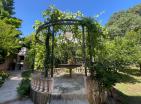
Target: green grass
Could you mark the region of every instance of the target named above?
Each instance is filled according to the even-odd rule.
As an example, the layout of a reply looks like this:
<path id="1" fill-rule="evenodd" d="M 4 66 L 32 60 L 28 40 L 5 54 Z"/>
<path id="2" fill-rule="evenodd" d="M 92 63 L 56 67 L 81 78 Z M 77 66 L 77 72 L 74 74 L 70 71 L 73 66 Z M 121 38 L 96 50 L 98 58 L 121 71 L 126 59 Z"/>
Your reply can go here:
<path id="1" fill-rule="evenodd" d="M 115 87 L 119 92 L 120 99 L 121 97 L 122 99 L 123 104 L 141 104 L 141 76 L 139 72 L 139 69 L 135 68 L 137 69 L 130 68 L 132 69 L 127 69 L 123 71 L 122 72 L 122 73 L 127 75 L 127 76 L 131 78 L 127 81 L 128 78 L 123 79 L 125 78 L 122 79 L 123 81 L 120 82 L 122 83 L 117 83 Z M 126 80 L 126 82 L 123 80 L 127 79 Z"/>

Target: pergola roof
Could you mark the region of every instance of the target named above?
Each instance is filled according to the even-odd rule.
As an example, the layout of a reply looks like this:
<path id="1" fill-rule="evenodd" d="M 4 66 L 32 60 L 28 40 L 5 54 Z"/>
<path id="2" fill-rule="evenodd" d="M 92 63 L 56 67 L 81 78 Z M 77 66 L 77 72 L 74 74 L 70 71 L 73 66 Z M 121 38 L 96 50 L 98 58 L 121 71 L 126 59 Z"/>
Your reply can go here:
<path id="1" fill-rule="evenodd" d="M 46 51 L 44 63 L 45 72 L 45 76 L 48 76 L 48 69 L 51 68 L 51 77 L 53 77 L 54 60 L 54 41 L 55 35 L 54 26 L 59 25 L 74 25 L 81 26 L 82 28 L 82 45 L 83 57 L 82 55 L 83 59 L 83 63 L 85 68 L 85 73 L 87 76 L 87 70 L 85 64 L 86 66 L 86 57 L 85 46 L 86 48 L 85 43 L 86 40 L 85 35 L 85 30 L 84 26 L 85 26 L 82 21 L 83 20 L 75 19 L 61 19 L 59 20 L 54 20 L 47 22 L 46 22 L 40 26 L 38 28 L 36 32 L 35 39 L 36 37 L 36 40 L 39 40 L 37 37 L 38 33 L 43 30 L 45 29 L 47 34 L 46 37 L 44 44 L 46 45 Z M 49 40 L 51 39 L 52 44 L 51 45 L 51 51 L 50 48 L 50 42 Z M 50 34 L 47 33 L 51 33 L 52 35 L 51 34 L 52 39 L 51 37 L 50 39 Z M 37 41 L 35 42 L 35 46 L 36 44 Z M 49 64 L 51 65 L 49 68 Z M 51 58 L 50 56 L 51 54 Z"/>
<path id="2" fill-rule="evenodd" d="M 37 35 L 42 29 L 52 26 L 57 25 L 81 25 L 79 24 L 83 21 L 82 20 L 74 19 L 62 19 L 58 20 L 55 20 L 47 22 L 46 21 L 43 25 L 39 26 L 39 27 L 36 32 Z"/>

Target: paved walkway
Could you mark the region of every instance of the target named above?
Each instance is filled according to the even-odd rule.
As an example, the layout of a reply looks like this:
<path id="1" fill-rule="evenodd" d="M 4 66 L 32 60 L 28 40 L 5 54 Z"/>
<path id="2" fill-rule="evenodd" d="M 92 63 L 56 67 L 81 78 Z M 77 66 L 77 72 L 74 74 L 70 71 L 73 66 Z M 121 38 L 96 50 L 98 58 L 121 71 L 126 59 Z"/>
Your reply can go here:
<path id="1" fill-rule="evenodd" d="M 4 104 L 33 104 L 30 99 L 26 99 L 22 100 L 19 100 L 6 103 Z"/>
<path id="2" fill-rule="evenodd" d="M 19 97 L 18 97 L 17 93 L 17 89 L 16 89 L 18 86 L 22 78 L 21 77 L 21 72 L 11 72 L 10 77 L 3 85 L 0 89 L 0 104 L 5 104 L 3 103 L 8 104 L 31 104 L 33 103 L 19 103 L 21 102 L 25 102 L 23 101 L 17 101 Z M 24 101 L 26 102 L 26 100 Z M 29 102 L 28 100 L 27 102 Z"/>

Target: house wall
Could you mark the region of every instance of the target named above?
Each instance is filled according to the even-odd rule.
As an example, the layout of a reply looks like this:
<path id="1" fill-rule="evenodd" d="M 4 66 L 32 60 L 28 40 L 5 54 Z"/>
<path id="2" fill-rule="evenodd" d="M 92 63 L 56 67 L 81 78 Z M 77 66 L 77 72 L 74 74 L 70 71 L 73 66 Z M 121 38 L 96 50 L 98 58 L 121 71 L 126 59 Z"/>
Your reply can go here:
<path id="1" fill-rule="evenodd" d="M 0 70 L 5 70 L 5 71 L 10 69 L 11 62 L 12 64 L 13 62 L 13 58 L 7 57 L 4 63 L 2 64 L 0 64 Z"/>

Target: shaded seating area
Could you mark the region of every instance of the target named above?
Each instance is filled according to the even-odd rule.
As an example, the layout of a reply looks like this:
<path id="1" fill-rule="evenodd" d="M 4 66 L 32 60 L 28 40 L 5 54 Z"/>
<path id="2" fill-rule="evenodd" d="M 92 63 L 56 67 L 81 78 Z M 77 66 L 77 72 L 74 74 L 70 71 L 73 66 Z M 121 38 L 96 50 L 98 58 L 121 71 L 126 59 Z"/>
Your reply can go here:
<path id="1" fill-rule="evenodd" d="M 81 67 L 83 65 L 79 64 L 59 64 L 58 67 L 61 68 L 65 68 L 69 69 L 70 77 L 72 77 L 72 70 L 78 67 Z"/>
<path id="2" fill-rule="evenodd" d="M 49 97 L 53 96 L 54 91 L 59 90 L 61 88 L 66 89 L 64 85 L 65 85 L 68 83 L 69 86 L 74 84 L 75 85 L 71 87 L 75 90 L 74 91 L 78 88 L 74 89 L 73 87 L 76 87 L 77 84 L 83 84 L 85 87 L 84 87 L 82 92 L 86 93 L 85 91 L 86 84 L 84 76 L 87 76 L 86 55 L 86 31 L 85 31 L 87 27 L 86 26 L 81 24 L 81 20 L 70 19 L 66 19 L 62 20 L 50 21 L 42 25 L 37 29 L 36 38 L 36 44 L 34 45 L 41 44 L 45 44 L 45 53 L 43 67 L 44 65 L 44 72 L 41 73 L 43 74 L 33 74 L 31 84 L 31 97 L 34 103 L 37 104 L 42 100 L 47 101 L 49 101 L 49 99 L 53 100 L 53 99 Z M 57 57 L 55 55 L 55 48 L 57 48 L 56 44 L 65 44 L 68 43 L 67 49 L 63 51 L 65 51 L 68 54 L 66 58 L 62 62 L 58 63 L 57 67 L 55 67 L 56 61 L 55 61 Z M 71 33 L 70 30 L 71 30 L 71 26 L 78 26 L 79 29 L 80 27 L 82 31 L 81 34 L 82 34 L 81 37 L 82 38 L 80 46 L 78 46 L 82 48 L 81 51 L 82 52 L 79 56 L 81 57 L 80 60 L 76 60 L 76 52 L 78 48 L 75 44 L 78 43 L 78 39 L 77 41 L 75 37 L 76 34 Z M 66 30 L 64 33 L 63 37 L 59 42 L 61 41 L 61 43 L 55 43 L 55 38 L 58 38 L 59 36 L 55 35 L 59 33 L 57 33 L 55 34 L 55 26 L 59 26 L 57 25 L 63 26 L 67 26 Z M 40 39 L 40 32 L 45 32 L 46 36 L 45 40 Z M 39 51 L 35 51 L 35 57 L 38 52 Z M 72 46 L 68 46 L 71 44 L 70 43 L 75 45 Z M 65 80 L 63 82 L 59 82 L 63 80 Z M 65 74 L 69 73 L 69 75 L 67 75 Z M 79 81 L 80 80 L 81 80 L 80 83 L 78 83 Z M 59 95 L 63 93 L 58 93 Z M 44 31 L 45 29 L 46 31 L 46 32 Z M 59 30 L 57 31 L 62 31 L 60 30 Z M 70 31 L 68 32 L 66 32 L 66 31 Z M 91 60 L 92 59 L 88 60 L 91 61 Z M 80 89 L 79 86 L 78 89 Z M 46 104 L 44 103 L 43 103 L 41 104 Z M 74 72 L 75 74 L 72 73 Z M 79 79 L 78 81 L 76 80 Z"/>

